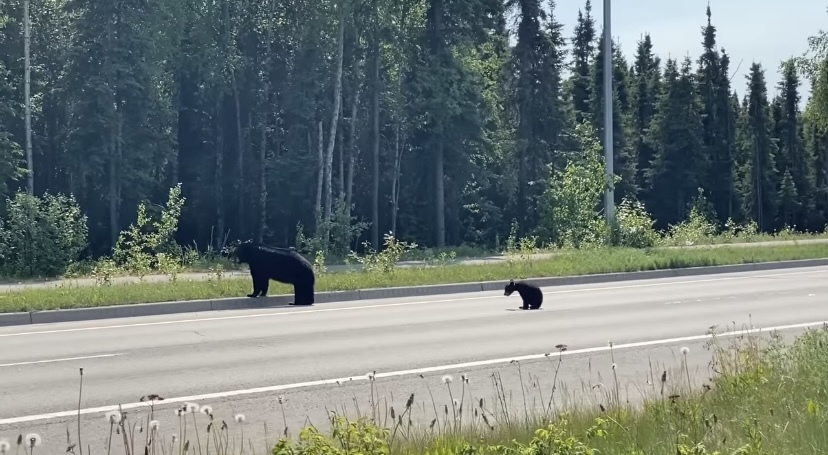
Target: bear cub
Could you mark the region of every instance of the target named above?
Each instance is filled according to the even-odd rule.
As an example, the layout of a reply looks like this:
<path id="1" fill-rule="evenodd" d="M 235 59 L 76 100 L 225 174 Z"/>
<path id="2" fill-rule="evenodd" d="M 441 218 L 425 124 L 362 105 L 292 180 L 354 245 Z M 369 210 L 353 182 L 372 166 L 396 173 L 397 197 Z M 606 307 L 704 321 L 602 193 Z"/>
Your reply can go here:
<path id="1" fill-rule="evenodd" d="M 517 282 L 511 281 L 505 286 L 504 293 L 505 296 L 509 296 L 516 291 L 517 291 L 523 301 L 523 306 L 518 308 L 525 310 L 530 309 L 540 309 L 543 299 L 543 294 L 539 287 L 529 283 L 521 281 Z"/>

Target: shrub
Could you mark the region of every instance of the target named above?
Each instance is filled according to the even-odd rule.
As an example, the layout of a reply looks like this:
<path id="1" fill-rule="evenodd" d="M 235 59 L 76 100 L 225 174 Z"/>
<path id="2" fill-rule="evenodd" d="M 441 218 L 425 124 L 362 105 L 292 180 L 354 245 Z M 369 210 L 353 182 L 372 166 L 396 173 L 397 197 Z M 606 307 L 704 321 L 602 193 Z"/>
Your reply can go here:
<path id="1" fill-rule="evenodd" d="M 618 228 L 618 239 L 620 246 L 636 248 L 646 248 L 656 246 L 660 240 L 659 234 L 654 227 L 655 222 L 646 210 L 644 204 L 639 201 L 633 200 L 629 200 L 625 198 L 618 207 L 616 217 Z"/>
<path id="2" fill-rule="evenodd" d="M 0 225 L 0 254 L 3 271 L 7 275 L 31 277 L 36 276 L 54 276 L 62 274 L 86 247 L 88 234 L 87 220 L 73 196 L 45 194 L 43 197 L 31 196 L 25 193 L 17 193 L 14 198 L 6 201 L 6 221 Z"/>

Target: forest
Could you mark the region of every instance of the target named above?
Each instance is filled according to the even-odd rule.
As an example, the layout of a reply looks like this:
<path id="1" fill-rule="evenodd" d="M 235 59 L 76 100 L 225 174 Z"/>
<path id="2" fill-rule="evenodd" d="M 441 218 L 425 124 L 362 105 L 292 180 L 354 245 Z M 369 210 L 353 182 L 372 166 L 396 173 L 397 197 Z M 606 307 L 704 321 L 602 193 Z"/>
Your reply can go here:
<path id="1" fill-rule="evenodd" d="M 561 185 L 603 185 L 600 166 L 590 175 L 575 173 L 569 165 L 603 155 L 603 42 L 600 24 L 587 0 L 576 18 L 557 17 L 554 1 L 530 0 L 6 0 L 0 3 L 0 188 L 8 202 L 0 210 L 5 218 L 28 197 L 38 198 L 44 220 L 68 229 L 81 219 L 89 234 L 76 249 L 92 255 L 110 254 L 121 232 L 135 222 L 141 202 L 156 213 L 177 184 L 185 200 L 176 239 L 180 244 L 219 247 L 230 239 L 253 239 L 283 246 L 294 245 L 299 228 L 336 252 L 354 249 L 364 241 L 379 249 L 384 232 L 426 246 L 497 245 L 516 227 L 519 235 L 533 234 L 552 244 L 560 240 L 563 218 L 561 195 Z M 745 80 L 733 80 L 734 59 L 716 39 L 715 14 L 699 10 L 701 58 L 663 59 L 653 53 L 653 39 L 645 33 L 629 59 L 614 46 L 613 134 L 616 203 L 639 200 L 661 230 L 686 219 L 691 206 L 701 200 L 717 224 L 754 222 L 764 233 L 784 229 L 822 231 L 828 221 L 828 71 L 824 56 L 751 64 Z M 766 84 L 766 71 L 780 71 L 778 91 Z M 562 22 L 577 21 L 573 36 L 563 36 Z M 577 210 L 602 211 L 584 199 Z M 808 79 L 812 93 L 800 93 L 800 81 Z"/>

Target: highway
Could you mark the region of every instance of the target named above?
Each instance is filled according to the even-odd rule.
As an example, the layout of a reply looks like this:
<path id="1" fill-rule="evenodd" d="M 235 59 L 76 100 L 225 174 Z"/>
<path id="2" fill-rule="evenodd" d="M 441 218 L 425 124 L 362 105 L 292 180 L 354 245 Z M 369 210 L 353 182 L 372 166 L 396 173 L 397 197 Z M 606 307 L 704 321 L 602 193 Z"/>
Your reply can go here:
<path id="1" fill-rule="evenodd" d="M 690 347 L 689 361 L 695 381 L 707 380 L 709 353 L 703 349 L 707 328 L 716 325 L 722 330 L 751 323 L 758 328 L 780 327 L 790 334 L 828 320 L 826 267 L 546 288 L 543 309 L 536 311 L 519 311 L 520 299 L 494 292 L 321 304 L 308 308 L 281 308 L 189 314 L 0 328 L 0 437 L 16 438 L 19 433 L 39 432 L 48 452 L 66 449 L 66 432 L 77 433 L 79 368 L 84 368 L 82 404 L 83 445 L 98 453 L 110 431 L 103 414 L 108 406 L 122 404 L 132 419 L 146 412 L 139 398 L 154 393 L 167 399 L 156 407 L 164 435 L 177 433 L 172 408 L 188 400 L 213 407 L 217 418 L 231 423 L 234 413 L 246 414 L 245 433 L 264 449 L 263 422 L 267 422 L 271 441 L 286 421 L 293 436 L 307 419 L 324 429 L 326 409 L 353 408 L 356 400 L 363 413 L 369 408 L 370 386 L 364 375 L 376 371 L 375 393 L 392 401 L 398 412 L 413 392 L 418 411 L 427 422 L 434 416 L 428 385 L 440 410 L 449 400 L 442 376 L 452 374 L 452 397 L 460 394 L 463 373 L 471 376 L 467 389 L 493 403 L 491 373 L 499 372 L 513 400 L 521 401 L 520 376 L 526 385 L 539 376 L 543 394 L 548 398 L 557 361 L 544 357 L 560 343 L 567 346 L 558 377 L 565 382 L 570 400 L 602 400 L 591 386 L 600 383 L 606 388 L 613 382 L 608 342 L 612 340 L 622 396 L 633 395 L 666 368 L 678 367 L 681 346 Z M 520 371 L 509 360 L 520 359 Z M 284 396 L 284 412 L 277 399 Z"/>

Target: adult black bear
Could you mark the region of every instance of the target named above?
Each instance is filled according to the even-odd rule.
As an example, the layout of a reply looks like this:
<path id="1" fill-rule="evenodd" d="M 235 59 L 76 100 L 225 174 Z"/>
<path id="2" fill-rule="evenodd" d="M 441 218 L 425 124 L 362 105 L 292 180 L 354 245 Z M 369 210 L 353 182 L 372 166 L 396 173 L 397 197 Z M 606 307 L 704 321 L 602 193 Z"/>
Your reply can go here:
<path id="1" fill-rule="evenodd" d="M 506 285 L 504 295 L 509 297 L 513 292 L 517 291 L 523 300 L 522 310 L 532 309 L 539 309 L 543 300 L 543 294 L 539 287 L 525 282 L 520 281 L 516 283 L 511 279 L 510 282 Z"/>
<path id="2" fill-rule="evenodd" d="M 235 249 L 235 255 L 239 263 L 245 263 L 249 265 L 251 277 L 253 282 L 253 293 L 246 296 L 253 298 L 266 296 L 270 279 L 294 286 L 294 301 L 290 305 L 312 305 L 314 301 L 314 295 L 315 277 L 312 264 L 294 249 L 273 247 L 251 242 L 246 242 L 238 245 Z"/>

